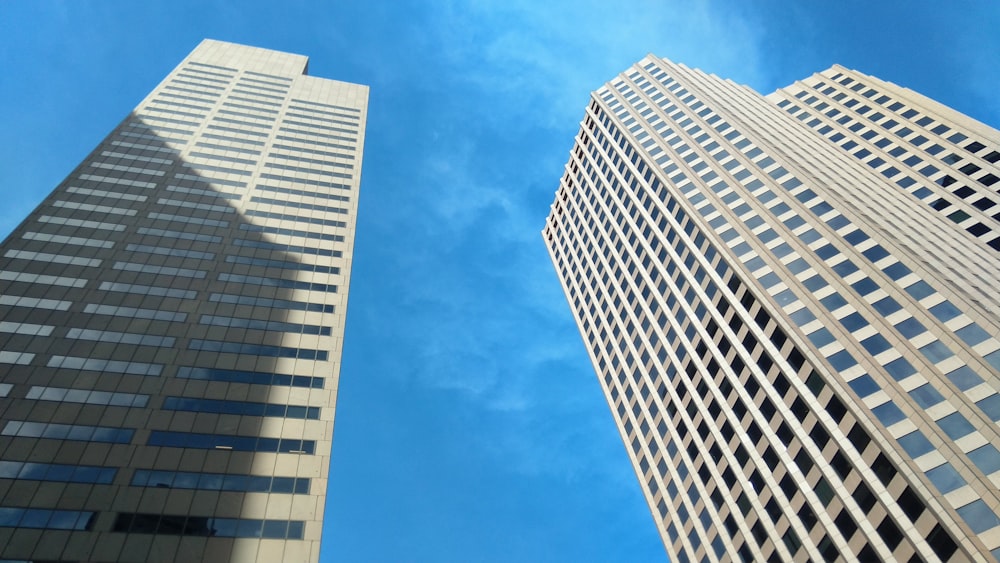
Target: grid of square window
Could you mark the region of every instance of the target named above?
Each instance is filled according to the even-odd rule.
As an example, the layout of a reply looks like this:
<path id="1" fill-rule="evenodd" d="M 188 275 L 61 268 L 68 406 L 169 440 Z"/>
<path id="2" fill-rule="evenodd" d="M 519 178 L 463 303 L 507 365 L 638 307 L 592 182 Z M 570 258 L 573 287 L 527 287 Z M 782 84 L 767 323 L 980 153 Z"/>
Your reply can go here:
<path id="1" fill-rule="evenodd" d="M 995 550 L 996 501 L 990 494 L 998 463 L 995 426 L 979 432 L 972 426 L 995 421 L 996 391 L 985 374 L 998 369 L 1000 343 L 976 319 L 979 311 L 959 309 L 837 209 L 844 200 L 821 197 L 749 139 L 761 130 L 739 131 L 727 122 L 726 111 L 752 111 L 763 121 L 777 113 L 768 102 L 741 89 L 671 63 L 653 60 L 626 73 L 594 95 L 543 234 L 672 558 L 694 561 L 730 557 L 748 560 L 836 559 L 843 552 L 862 558 L 952 557 L 969 526 L 979 538 L 974 550 Z M 987 497 L 969 504 L 969 488 Z M 946 449 L 960 457 L 947 460 L 937 453 Z M 864 177 L 863 169 L 847 175 L 848 181 Z M 957 388 L 965 398 L 945 400 Z"/>
<path id="2" fill-rule="evenodd" d="M 968 118 L 961 117 L 966 126 L 959 125 L 954 113 L 870 76 L 844 69 L 834 74 L 832 70 L 777 92 L 773 96 L 786 111 L 832 141 L 837 146 L 945 216 L 995 250 L 1000 250 L 1000 211 L 996 189 L 1000 176 L 1000 147 L 984 127 L 968 128 Z"/>

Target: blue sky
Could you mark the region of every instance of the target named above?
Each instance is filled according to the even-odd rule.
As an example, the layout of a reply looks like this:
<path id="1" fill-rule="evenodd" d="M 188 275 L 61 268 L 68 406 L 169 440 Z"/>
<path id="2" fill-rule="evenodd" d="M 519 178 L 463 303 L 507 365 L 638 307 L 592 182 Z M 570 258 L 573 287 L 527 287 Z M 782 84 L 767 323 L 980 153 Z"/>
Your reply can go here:
<path id="1" fill-rule="evenodd" d="M 8 0 L 0 5 L 0 233 L 6 235 L 204 36 L 308 55 L 312 75 L 370 84 L 371 94 L 360 213 L 336 426 L 323 561 L 663 561 L 666 557 L 539 235 L 590 92 L 650 52 L 732 79 L 766 93 L 839 63 L 919 91 L 995 127 L 1000 126 L 1000 4 L 990 1 L 665 1 L 597 2 L 528 1 L 265 2 L 248 1 L 62 2 Z"/>

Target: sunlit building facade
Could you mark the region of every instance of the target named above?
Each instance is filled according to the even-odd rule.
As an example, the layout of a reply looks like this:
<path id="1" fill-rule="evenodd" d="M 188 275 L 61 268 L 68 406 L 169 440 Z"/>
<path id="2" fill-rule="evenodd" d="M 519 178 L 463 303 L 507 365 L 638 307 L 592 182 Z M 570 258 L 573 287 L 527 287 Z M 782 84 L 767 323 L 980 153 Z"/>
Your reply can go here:
<path id="1" fill-rule="evenodd" d="M 1000 133 L 917 93 L 838 66 L 766 96 L 726 80 L 649 55 L 593 94 L 542 233 L 671 561 L 993 561 L 1000 558 L 1000 340 L 1000 183 Z"/>
<path id="2" fill-rule="evenodd" d="M 205 40 L 3 241 L 0 257 L 0 561 L 318 561 L 351 262 L 367 109 L 368 87 L 308 76 L 305 56 Z"/>

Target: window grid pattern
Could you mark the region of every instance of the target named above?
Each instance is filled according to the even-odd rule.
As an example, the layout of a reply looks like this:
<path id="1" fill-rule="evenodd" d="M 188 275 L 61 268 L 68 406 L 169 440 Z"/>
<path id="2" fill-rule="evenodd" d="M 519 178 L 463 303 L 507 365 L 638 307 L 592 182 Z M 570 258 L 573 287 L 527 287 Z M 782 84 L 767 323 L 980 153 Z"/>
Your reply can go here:
<path id="1" fill-rule="evenodd" d="M 330 378 L 337 378 L 359 182 L 368 88 L 305 76 L 305 57 L 207 41 L 166 78 L 17 229 L 0 254 L 0 388 L 19 418 L 0 420 L 13 462 L 75 466 L 81 456 L 114 470 L 126 469 L 132 459 L 184 458 L 193 470 L 238 467 L 248 450 L 270 456 L 296 493 L 323 498 L 326 485 L 309 487 L 309 479 L 329 456 L 333 414 Z M 288 539 L 291 560 L 317 553 L 319 513 L 309 508 L 279 532 L 261 509 L 232 513 L 233 490 L 223 489 L 230 500 L 212 506 L 196 502 L 191 521 L 210 517 L 244 531 L 227 537 Z M 102 546 L 104 559 L 115 560 L 127 548 L 126 533 L 168 533 L 173 521 L 152 530 L 132 522 Z M 246 436 L 230 423 L 233 416 L 269 421 L 265 438 Z M 91 496 L 94 513 L 109 511 L 95 499 L 127 495 L 128 482 L 119 479 Z M 60 509 L 70 501 L 52 493 L 52 479 L 39 486 L 37 497 L 44 510 Z M 57 440 L 113 445 L 112 454 L 97 457 L 92 446 L 59 449 Z M 135 513 L 152 518 L 164 505 L 142 500 Z M 96 533 L 108 536 L 107 518 L 99 518 Z M 21 547 L 0 545 L 0 560 Z M 31 480 L 36 471 L 2 478 Z M 270 492 L 285 493 L 285 482 L 278 480 Z M 154 454 L 161 446 L 175 451 L 166 457 Z M 145 554 L 132 553 L 124 558 L 142 560 Z M 12 558 L 33 559 L 30 550 Z"/>
<path id="2" fill-rule="evenodd" d="M 719 90 L 711 78 L 662 61 L 652 61 L 595 92 L 543 235 L 614 413 L 671 554 L 676 560 L 797 560 L 804 552 L 814 559 L 834 560 L 843 552 L 866 558 L 950 557 L 958 551 L 956 521 L 989 530 L 969 515 L 993 514 L 987 505 L 952 505 L 950 516 L 924 483 L 944 494 L 966 484 L 944 459 L 920 458 L 917 473 L 887 445 L 882 430 L 867 429 L 894 425 L 886 406 L 899 410 L 864 370 L 885 369 L 878 378 L 900 396 L 911 419 L 925 409 L 935 443 L 929 445 L 907 420 L 890 429 L 903 448 L 927 452 L 946 446 L 937 436 L 975 437 L 976 453 L 964 463 L 961 475 L 979 471 L 982 486 L 1000 461 L 961 415 L 975 399 L 997 394 L 978 375 L 998 369 L 997 339 L 963 312 L 742 135 L 688 89 Z M 992 401 L 979 401 L 979 417 L 995 420 Z M 913 332 L 903 308 L 933 330 Z M 968 393 L 951 407 L 952 384 Z M 903 368 L 898 348 L 908 349 L 906 364 L 920 369 Z M 816 319 L 832 319 L 833 334 Z M 739 429 L 753 439 L 741 445 Z M 841 397 L 850 388 L 861 398 Z M 984 438 L 997 442 L 993 429 Z"/>

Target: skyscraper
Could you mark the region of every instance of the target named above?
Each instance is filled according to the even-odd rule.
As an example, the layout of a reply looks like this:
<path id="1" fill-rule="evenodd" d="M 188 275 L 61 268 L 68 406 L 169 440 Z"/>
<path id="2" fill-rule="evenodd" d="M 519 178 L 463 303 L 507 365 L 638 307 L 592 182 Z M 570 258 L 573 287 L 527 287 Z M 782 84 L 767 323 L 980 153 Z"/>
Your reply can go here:
<path id="1" fill-rule="evenodd" d="M 0 263 L 0 559 L 98 561 L 317 561 L 328 473 L 367 111 L 368 87 L 308 76 L 305 56 L 206 40 L 156 87 L 2 244 Z"/>
<path id="2" fill-rule="evenodd" d="M 593 94 L 542 234 L 672 561 L 992 561 L 1000 558 L 1000 393 L 1000 230 L 997 188 L 1000 133 L 912 91 L 837 66 L 765 97 L 744 86 L 649 55 Z"/>

